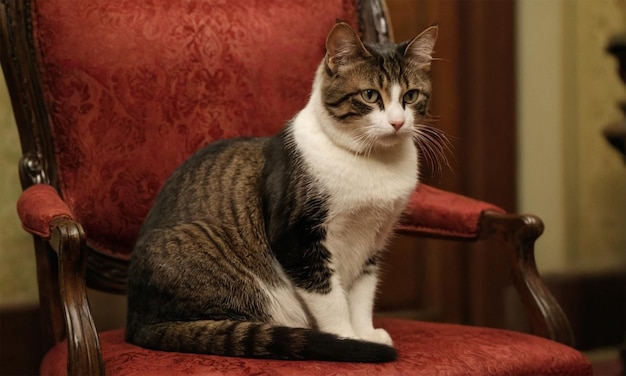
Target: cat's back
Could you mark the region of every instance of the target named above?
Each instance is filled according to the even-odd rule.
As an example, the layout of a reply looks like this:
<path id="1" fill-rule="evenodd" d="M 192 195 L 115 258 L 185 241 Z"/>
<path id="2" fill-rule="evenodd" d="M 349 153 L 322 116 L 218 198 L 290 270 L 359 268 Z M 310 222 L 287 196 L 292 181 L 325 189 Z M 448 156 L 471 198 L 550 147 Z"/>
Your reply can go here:
<path id="1" fill-rule="evenodd" d="M 211 217 L 218 218 L 224 215 L 224 206 L 229 202 L 249 202 L 259 188 L 259 181 L 265 161 L 264 150 L 269 142 L 269 138 L 240 138 L 217 141 L 201 149 L 180 165 L 167 181 L 159 193 L 153 206 L 145 220 L 142 229 L 142 233 L 156 228 L 170 227 L 174 224 L 199 220 L 206 220 Z"/>

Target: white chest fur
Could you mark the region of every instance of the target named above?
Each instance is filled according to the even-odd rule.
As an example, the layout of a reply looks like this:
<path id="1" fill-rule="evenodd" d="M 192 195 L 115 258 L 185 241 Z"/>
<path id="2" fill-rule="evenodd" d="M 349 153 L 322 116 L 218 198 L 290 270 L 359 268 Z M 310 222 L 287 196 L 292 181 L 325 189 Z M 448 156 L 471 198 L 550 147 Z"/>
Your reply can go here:
<path id="1" fill-rule="evenodd" d="M 349 287 L 361 271 L 364 264 L 374 253 L 384 247 L 394 224 L 404 208 L 411 193 L 416 186 L 418 177 L 417 150 L 410 138 L 403 139 L 397 145 L 382 152 L 365 156 L 356 154 L 337 145 L 323 131 L 315 114 L 315 109 L 308 105 L 294 120 L 293 135 L 298 148 L 302 154 L 307 170 L 324 189 L 329 198 L 329 211 L 326 223 L 327 235 L 325 245 L 332 255 L 332 267 L 339 275 L 345 287 Z"/>

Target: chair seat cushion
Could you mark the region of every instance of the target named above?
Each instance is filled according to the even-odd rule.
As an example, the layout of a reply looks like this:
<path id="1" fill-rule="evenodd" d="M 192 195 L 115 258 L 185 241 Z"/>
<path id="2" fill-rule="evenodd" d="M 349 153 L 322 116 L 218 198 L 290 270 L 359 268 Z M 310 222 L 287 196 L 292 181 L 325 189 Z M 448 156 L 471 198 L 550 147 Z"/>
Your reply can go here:
<path id="1" fill-rule="evenodd" d="M 393 319 L 378 319 L 375 325 L 387 329 L 393 338 L 399 354 L 397 361 L 381 364 L 364 364 L 306 361 L 284 361 L 234 358 L 204 355 L 162 352 L 145 349 L 125 342 L 123 329 L 100 333 L 100 338 L 107 375 L 149 375 L 153 376 L 164 375 L 298 375 L 302 376 L 315 375 L 485 375 L 592 375 L 591 365 L 580 352 L 564 345 L 536 336 L 504 330 Z M 66 375 L 67 344 L 63 342 L 56 345 L 45 357 L 41 367 L 41 375 Z"/>

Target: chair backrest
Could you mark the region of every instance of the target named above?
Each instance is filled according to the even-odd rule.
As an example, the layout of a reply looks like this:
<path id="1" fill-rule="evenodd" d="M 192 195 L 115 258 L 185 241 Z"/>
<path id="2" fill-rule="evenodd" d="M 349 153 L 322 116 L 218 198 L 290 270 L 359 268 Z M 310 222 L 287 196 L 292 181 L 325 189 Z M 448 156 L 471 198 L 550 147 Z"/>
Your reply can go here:
<path id="1" fill-rule="evenodd" d="M 208 0 L 132 2 L 101 0 L 76 3 L 56 0 L 14 1 L 6 0 L 3 11 L 2 63 L 13 104 L 24 153 L 20 166 L 23 186 L 44 182 L 55 186 L 83 226 L 90 246 L 100 254 L 117 259 L 127 260 L 142 222 L 164 181 L 181 162 L 199 148 L 216 139 L 243 136 L 267 135 L 275 132 L 307 102 L 314 72 L 323 57 L 325 36 L 338 18 L 350 23 L 368 40 L 391 38 L 384 3 L 378 0 L 289 0 L 255 1 Z"/>

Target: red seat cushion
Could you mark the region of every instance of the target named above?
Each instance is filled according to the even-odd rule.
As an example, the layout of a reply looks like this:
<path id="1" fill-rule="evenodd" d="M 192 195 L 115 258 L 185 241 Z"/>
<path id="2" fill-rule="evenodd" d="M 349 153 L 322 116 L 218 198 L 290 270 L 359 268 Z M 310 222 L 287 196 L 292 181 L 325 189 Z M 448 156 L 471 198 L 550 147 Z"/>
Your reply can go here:
<path id="1" fill-rule="evenodd" d="M 123 329 L 101 333 L 100 338 L 107 375 L 152 375 L 283 375 L 318 376 L 335 375 L 527 375 L 592 375 L 591 365 L 581 353 L 567 346 L 539 337 L 510 331 L 485 328 L 392 319 L 378 319 L 375 324 L 388 330 L 393 338 L 399 353 L 398 361 L 382 364 L 368 364 L 298 361 L 262 360 L 163 352 L 144 349 L 125 342 Z M 53 348 L 46 356 L 41 367 L 41 375 L 65 375 L 67 351 L 65 341 Z"/>

